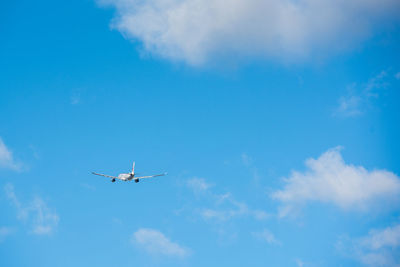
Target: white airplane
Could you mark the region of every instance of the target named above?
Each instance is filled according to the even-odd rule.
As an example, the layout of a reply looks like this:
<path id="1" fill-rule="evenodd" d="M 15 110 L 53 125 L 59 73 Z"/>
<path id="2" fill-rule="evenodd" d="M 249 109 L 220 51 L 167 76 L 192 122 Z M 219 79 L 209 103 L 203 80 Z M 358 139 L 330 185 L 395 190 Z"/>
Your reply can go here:
<path id="1" fill-rule="evenodd" d="M 135 162 L 133 162 L 132 171 L 129 173 L 123 173 L 118 175 L 118 177 L 101 174 L 93 172 L 92 173 L 92 174 L 102 176 L 109 178 L 111 178 L 111 182 L 115 182 L 117 178 L 118 179 L 124 181 L 129 181 L 134 180 L 137 184 L 139 181 L 139 179 L 151 178 L 154 177 L 163 176 L 167 174 L 167 173 L 160 174 L 148 176 L 144 176 L 136 177 L 135 174 Z"/>

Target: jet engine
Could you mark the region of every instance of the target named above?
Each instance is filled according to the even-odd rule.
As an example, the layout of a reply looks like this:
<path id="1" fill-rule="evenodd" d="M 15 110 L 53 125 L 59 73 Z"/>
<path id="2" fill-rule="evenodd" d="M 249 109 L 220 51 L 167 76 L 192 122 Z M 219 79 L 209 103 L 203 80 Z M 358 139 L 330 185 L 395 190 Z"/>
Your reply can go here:
<path id="1" fill-rule="evenodd" d="M 114 178 L 110 181 L 115 182 L 117 180 Z"/>
<path id="2" fill-rule="evenodd" d="M 139 181 L 139 179 L 135 179 L 135 183 L 138 183 Z"/>

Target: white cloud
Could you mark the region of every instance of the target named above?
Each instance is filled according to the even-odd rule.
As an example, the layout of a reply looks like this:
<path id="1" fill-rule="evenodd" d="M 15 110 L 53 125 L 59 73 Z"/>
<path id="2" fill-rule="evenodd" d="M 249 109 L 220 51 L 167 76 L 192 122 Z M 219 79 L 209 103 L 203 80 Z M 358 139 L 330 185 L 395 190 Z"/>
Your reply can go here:
<path id="1" fill-rule="evenodd" d="M 147 252 L 151 254 L 158 255 L 174 256 L 179 257 L 185 257 L 189 255 L 189 250 L 181 246 L 180 245 L 169 240 L 164 234 L 157 230 L 145 228 L 140 228 L 142 229 L 137 230 L 133 235 L 132 241 Z"/>
<path id="2" fill-rule="evenodd" d="M 219 195 L 215 195 L 216 199 L 215 206 L 214 208 L 210 208 L 202 209 L 200 213 L 203 218 L 207 220 L 215 220 L 221 222 L 227 221 L 235 218 L 248 216 L 252 217 L 257 220 L 264 220 L 268 218 L 269 214 L 262 210 L 253 209 L 249 208 L 247 204 L 237 201 L 229 193 L 227 194 Z"/>
<path id="3" fill-rule="evenodd" d="M 73 94 L 75 95 L 71 96 L 70 100 L 70 104 L 72 105 L 76 105 L 80 103 L 81 101 L 81 96 L 78 94 Z"/>
<path id="4" fill-rule="evenodd" d="M 49 209 L 45 201 L 39 197 L 35 197 L 29 204 L 24 204 L 20 202 L 15 193 L 14 188 L 12 184 L 7 184 L 5 187 L 6 196 L 15 207 L 17 211 L 17 219 L 24 221 L 29 221 L 31 225 L 31 233 L 39 235 L 51 234 L 55 229 L 58 225 L 59 220 L 59 216 L 54 212 Z"/>
<path id="5" fill-rule="evenodd" d="M 14 188 L 12 184 L 8 183 L 4 188 L 5 190 L 6 196 L 11 202 L 15 207 L 17 210 L 17 218 L 20 219 L 25 219 L 28 217 L 28 213 L 27 211 L 22 205 L 17 197 L 15 193 Z"/>
<path id="6" fill-rule="evenodd" d="M 361 109 L 362 103 L 363 103 L 363 99 L 361 96 L 357 95 L 351 95 L 351 94 L 345 97 L 341 97 L 339 100 L 339 105 L 336 111 L 335 110 L 335 115 L 340 115 L 346 117 L 355 117 L 360 115 L 363 113 Z"/>
<path id="7" fill-rule="evenodd" d="M 369 37 L 375 28 L 379 28 L 380 22 L 396 20 L 400 5 L 399 1 L 395 0 L 299 0 L 232 0 L 228 2 L 223 0 L 151 0 L 147 1 L 131 0 L 97 0 L 104 5 L 110 5 L 116 8 L 116 15 L 113 20 L 112 27 L 117 29 L 128 39 L 141 42 L 145 50 L 165 58 L 175 60 L 181 60 L 193 65 L 198 65 L 222 55 L 271 57 L 282 59 L 296 59 L 350 48 L 362 40 Z"/>
<path id="8" fill-rule="evenodd" d="M 298 267 L 303 267 L 304 266 L 304 262 L 302 260 L 298 259 L 295 260 L 295 261 Z"/>
<path id="9" fill-rule="evenodd" d="M 226 209 L 212 209 L 208 208 L 204 209 L 201 211 L 201 215 L 204 219 L 208 220 L 227 221 L 235 217 L 246 216 L 249 212 L 249 210 L 246 204 L 237 202 L 238 203 L 232 203 L 233 205 L 234 206 Z"/>
<path id="10" fill-rule="evenodd" d="M 0 242 L 3 242 L 6 238 L 8 236 L 15 232 L 14 228 L 8 227 L 3 227 L 5 226 L 1 227 L 0 228 Z"/>
<path id="11" fill-rule="evenodd" d="M 0 138 L 0 168 L 6 168 L 18 171 L 21 170 L 21 165 L 14 160 L 12 153 L 6 146 L 3 141 L 1 137 Z"/>
<path id="12" fill-rule="evenodd" d="M 51 234 L 57 226 L 59 221 L 59 216 L 54 212 L 53 212 L 48 208 L 46 203 L 39 197 L 35 197 L 31 203 L 29 208 L 31 212 L 35 214 L 33 218 L 33 233 L 40 235 L 45 234 Z"/>
<path id="13" fill-rule="evenodd" d="M 260 178 L 258 170 L 254 165 L 253 163 L 253 159 L 247 154 L 246 153 L 242 153 L 241 158 L 242 158 L 242 162 L 248 169 L 251 173 L 253 178 L 253 181 L 257 183 L 259 182 Z"/>
<path id="14" fill-rule="evenodd" d="M 208 190 L 212 185 L 207 183 L 204 178 L 196 178 L 196 177 L 187 180 L 187 186 L 192 189 L 195 193 L 204 192 Z"/>
<path id="15" fill-rule="evenodd" d="M 238 201 L 233 197 L 231 193 L 218 194 L 209 189 L 214 185 L 209 184 L 205 179 L 201 178 L 193 178 L 188 180 L 186 184 L 188 188 L 192 189 L 195 194 L 201 193 L 203 194 L 199 194 L 200 200 L 202 204 L 208 203 L 208 208 L 197 208 L 193 209 L 204 219 L 208 221 L 220 222 L 226 222 L 230 220 L 235 218 L 246 217 L 252 217 L 257 220 L 263 220 L 267 219 L 270 215 L 263 210 L 255 209 L 250 208 L 246 203 Z"/>
<path id="16" fill-rule="evenodd" d="M 368 236 L 362 239 L 361 240 L 361 244 L 365 247 L 369 249 L 374 250 L 380 249 L 386 247 L 392 247 L 392 248 L 400 246 L 400 224 L 393 227 L 389 227 L 385 229 L 380 229 L 378 230 L 374 229 L 370 231 Z"/>
<path id="17" fill-rule="evenodd" d="M 339 147 L 329 150 L 321 155 L 318 159 L 308 159 L 305 163 L 308 169 L 304 172 L 293 171 L 289 177 L 284 179 L 285 185 L 283 189 L 273 193 L 272 197 L 282 202 L 284 207 L 281 207 L 280 216 L 284 216 L 300 207 L 304 203 L 312 201 L 318 201 L 332 204 L 344 209 L 357 209 L 366 210 L 372 205 L 384 200 L 396 204 L 400 194 L 400 180 L 398 176 L 391 172 L 384 170 L 374 170 L 368 171 L 364 167 L 351 165 L 344 162 Z"/>
<path id="18" fill-rule="evenodd" d="M 370 230 L 368 235 L 360 238 L 353 239 L 343 238 L 338 242 L 337 247 L 338 249 L 359 261 L 364 265 L 373 266 L 400 266 L 400 261 L 398 257 L 400 253 L 400 223 L 392 227 L 388 227 L 384 229 L 376 229 Z"/>
<path id="19" fill-rule="evenodd" d="M 348 95 L 340 97 L 339 101 L 338 106 L 334 112 L 334 116 L 335 115 L 346 117 L 355 117 L 363 114 L 368 108 L 371 104 L 373 99 L 377 99 L 390 84 L 388 80 L 389 78 L 387 72 L 381 71 L 378 75 L 374 76 L 361 86 L 361 90 L 357 90 L 357 85 L 353 84 L 348 87 Z"/>
<path id="20" fill-rule="evenodd" d="M 249 155 L 245 154 L 247 153 L 242 153 L 241 157 L 242 159 L 243 164 L 247 167 L 251 166 L 252 164 L 252 160 Z"/>
<path id="21" fill-rule="evenodd" d="M 262 229 L 264 230 L 260 232 L 254 232 L 253 235 L 254 236 L 257 238 L 266 242 L 269 244 L 274 245 L 281 245 L 281 242 L 278 240 L 276 238 L 273 233 L 266 229 Z"/>

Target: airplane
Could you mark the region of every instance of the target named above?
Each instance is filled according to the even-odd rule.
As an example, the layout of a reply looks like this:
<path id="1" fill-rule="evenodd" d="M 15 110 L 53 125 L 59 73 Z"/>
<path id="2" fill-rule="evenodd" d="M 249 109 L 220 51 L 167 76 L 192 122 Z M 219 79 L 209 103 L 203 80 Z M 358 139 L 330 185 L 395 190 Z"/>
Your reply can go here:
<path id="1" fill-rule="evenodd" d="M 118 175 L 118 177 L 114 176 L 111 176 L 103 174 L 92 172 L 92 174 L 102 176 L 109 178 L 111 178 L 111 182 L 115 182 L 117 178 L 118 179 L 124 181 L 129 181 L 134 180 L 136 184 L 137 183 L 139 182 L 139 179 L 151 178 L 154 177 L 163 176 L 167 174 L 167 173 L 160 174 L 148 176 L 144 176 L 136 177 L 135 174 L 135 162 L 133 162 L 132 171 L 129 173 L 123 173 Z"/>

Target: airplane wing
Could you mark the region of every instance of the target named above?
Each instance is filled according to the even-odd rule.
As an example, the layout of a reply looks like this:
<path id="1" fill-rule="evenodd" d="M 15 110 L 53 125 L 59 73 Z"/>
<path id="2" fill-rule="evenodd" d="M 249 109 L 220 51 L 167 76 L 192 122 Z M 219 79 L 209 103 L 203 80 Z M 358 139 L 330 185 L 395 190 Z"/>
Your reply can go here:
<path id="1" fill-rule="evenodd" d="M 168 173 L 162 173 L 164 174 L 160 174 L 148 176 L 134 177 L 134 179 L 140 179 L 151 178 L 155 177 L 162 176 L 166 175 Z"/>
<path id="2" fill-rule="evenodd" d="M 118 177 L 106 175 L 93 172 L 91 173 L 95 175 L 111 178 L 114 179 L 120 179 Z"/>

